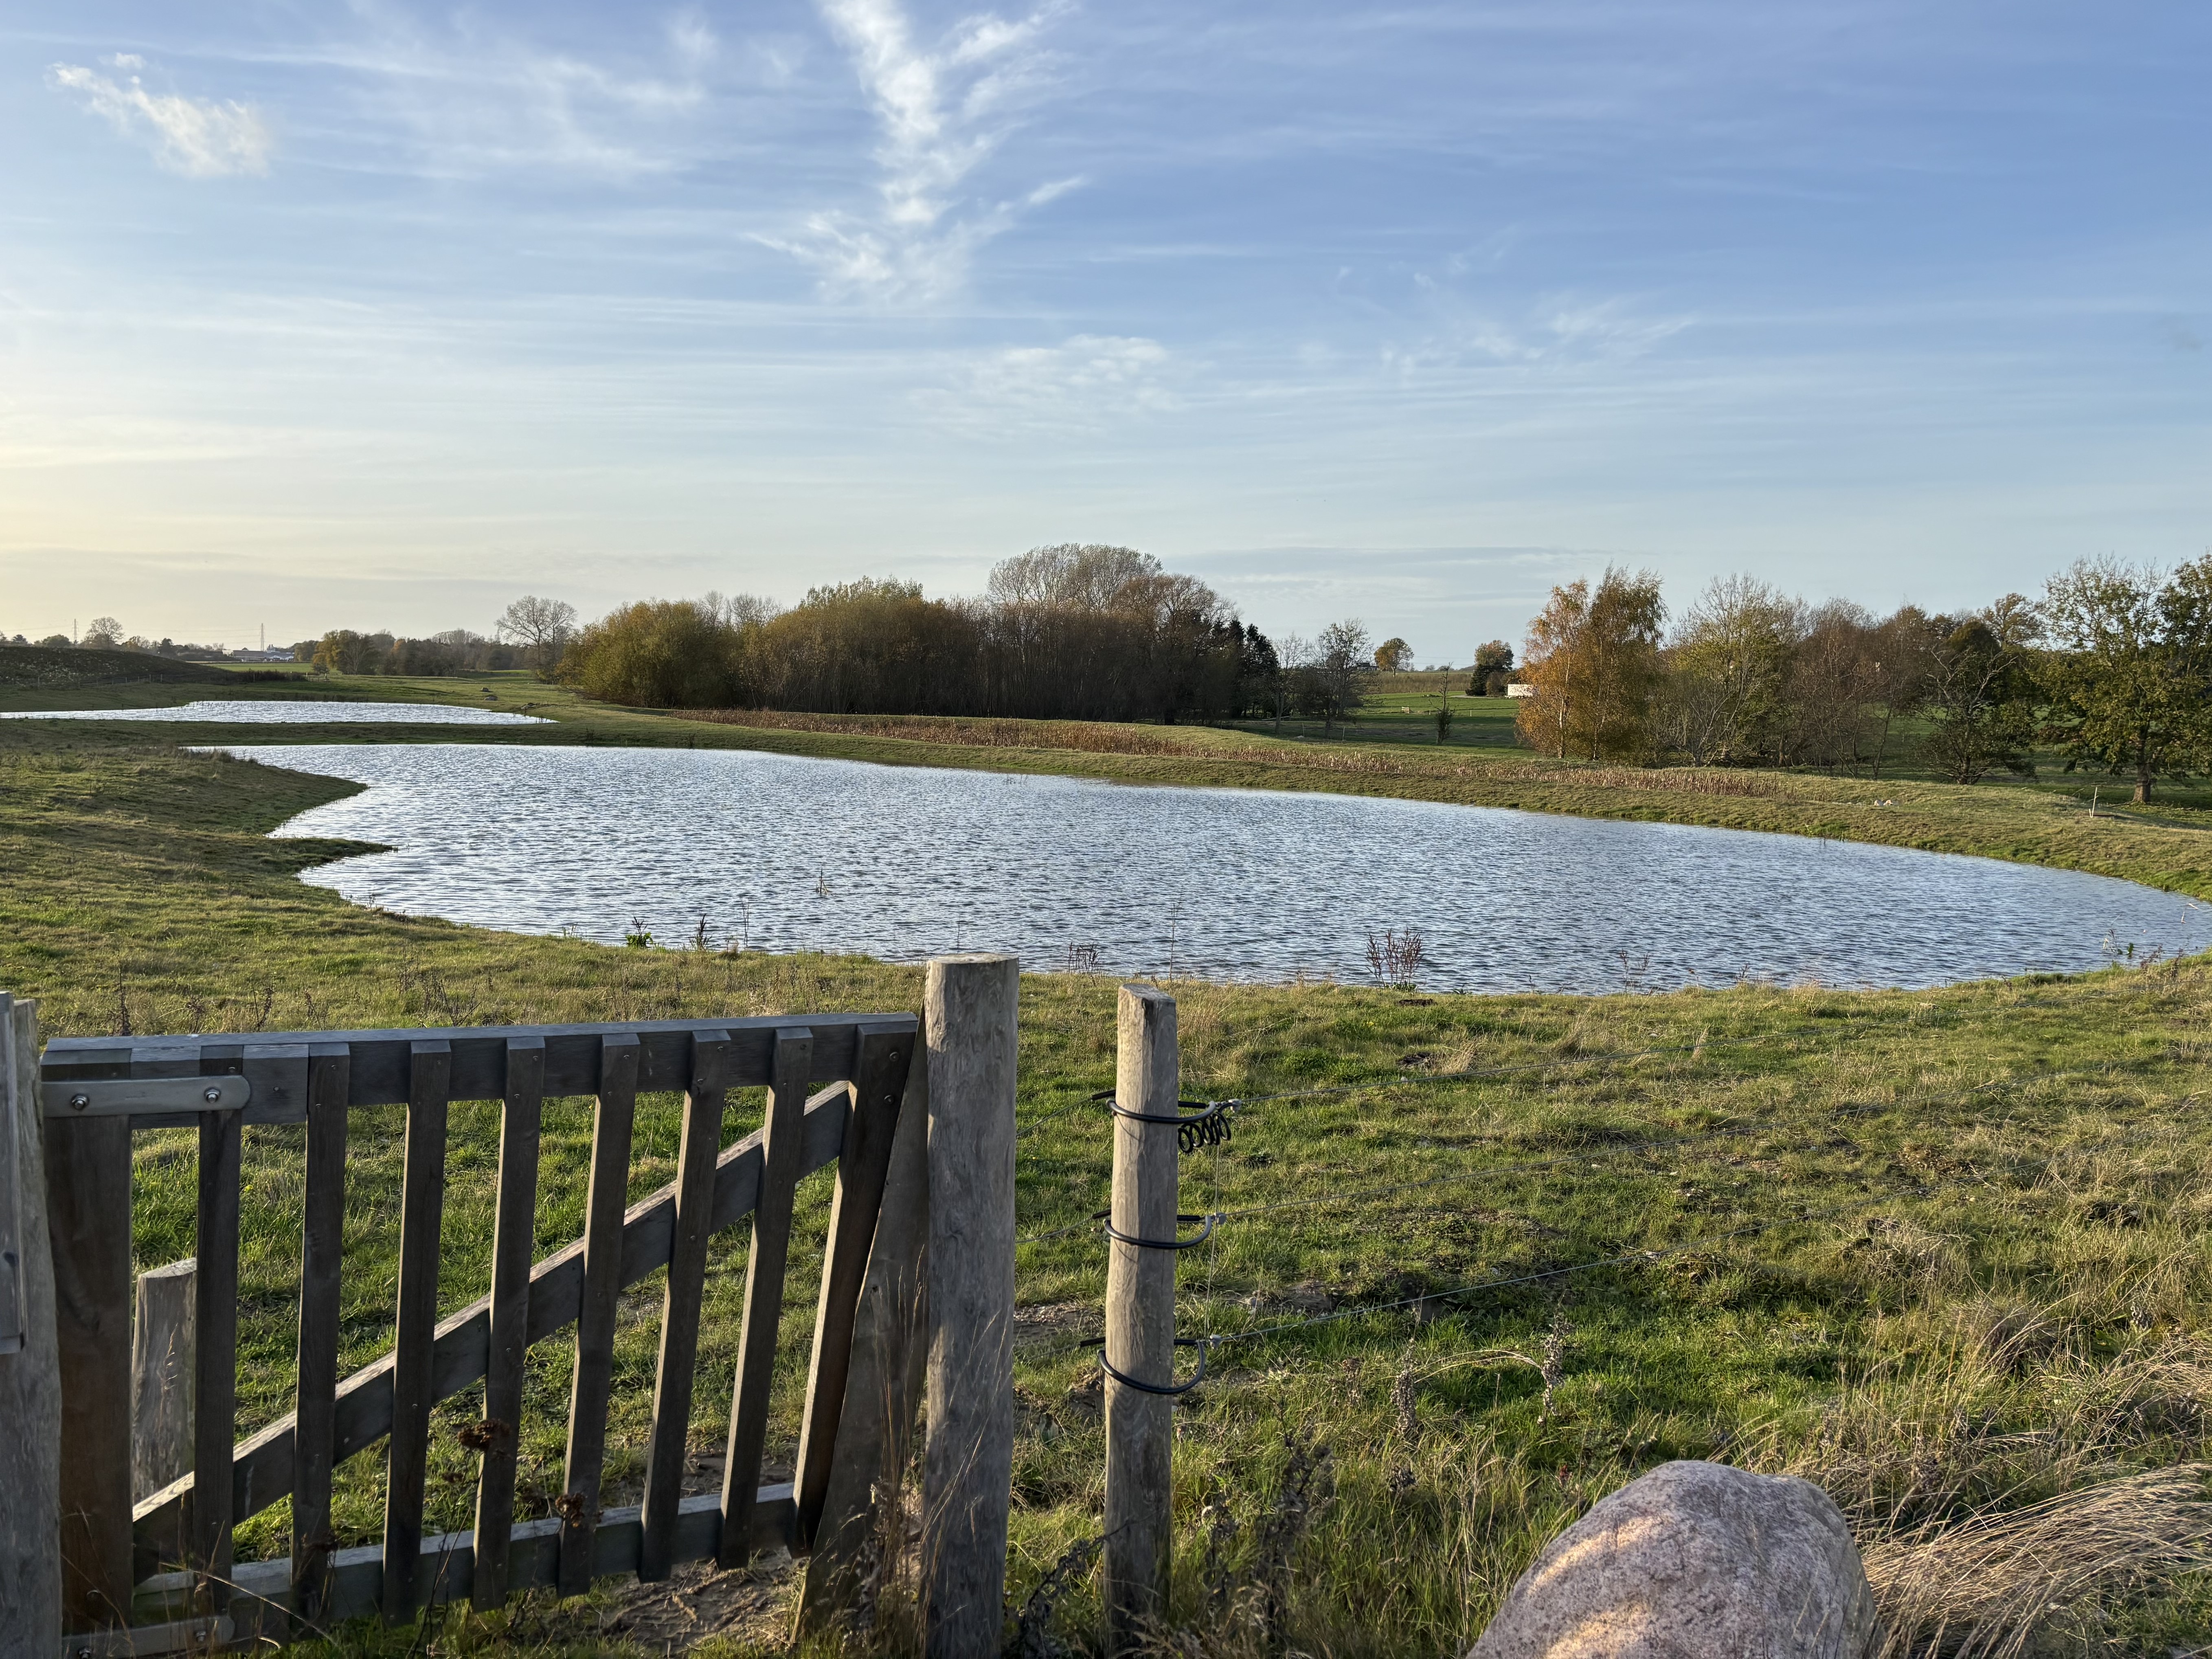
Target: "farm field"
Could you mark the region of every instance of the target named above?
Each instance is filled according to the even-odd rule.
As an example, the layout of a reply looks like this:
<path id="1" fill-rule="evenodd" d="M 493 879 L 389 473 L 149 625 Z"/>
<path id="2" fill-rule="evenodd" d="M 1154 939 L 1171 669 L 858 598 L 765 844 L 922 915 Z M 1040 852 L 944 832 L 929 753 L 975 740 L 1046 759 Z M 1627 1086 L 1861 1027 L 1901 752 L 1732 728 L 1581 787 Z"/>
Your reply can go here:
<path id="1" fill-rule="evenodd" d="M 1850 1513 L 1893 1608 L 1915 1576 L 1937 1584 L 1950 1616 L 2029 1608 L 2057 1651 L 2186 1652 L 2212 1636 L 2212 1555 L 2188 1501 L 2212 1452 L 2212 1131 L 2203 1106 L 2212 971 L 2195 962 L 1905 994 L 1775 987 L 1603 998 L 1443 996 L 1383 986 L 1228 987 L 1177 982 L 1187 1095 L 1244 1099 L 1231 1145 L 1184 1160 L 1185 1208 L 1226 1217 L 1181 1273 L 1182 1330 L 1219 1336 L 1211 1380 L 1177 1411 L 1178 1618 L 1204 1653 L 1250 1650 L 1235 1613 L 1287 1584 L 1285 1638 L 1306 1653 L 1407 1656 L 1459 1651 L 1540 1544 L 1600 1495 L 1669 1456 L 1711 1456 L 1819 1479 Z M 48 1035 L 629 1018 L 916 1006 L 920 973 L 857 958 L 623 949 L 478 931 L 351 907 L 292 878 L 344 845 L 264 840 L 267 829 L 345 786 L 179 750 L 226 729 L 0 724 L 0 985 L 39 1000 Z M 561 726 L 470 740 L 720 744 L 1157 781 L 1334 787 L 1648 817 L 1727 812 L 1924 836 L 2205 891 L 2212 866 L 2189 830 L 2097 820 L 2060 791 L 1735 775 L 1771 793 L 1658 790 L 1516 757 L 1336 771 L 1365 750 L 1170 727 L 1039 732 L 1025 745 L 726 725 L 588 707 L 516 678 L 247 687 L 254 695 L 451 699 L 479 685 Z M 1105 1125 L 1086 1097 L 1112 1081 L 1114 986 L 1087 975 L 1036 975 L 1024 981 L 1015 1598 L 1097 1527 L 1103 1450 L 1096 1337 L 1105 1260 L 1088 1230 L 1108 1173 Z M 296 1282 L 299 1132 L 248 1132 L 240 1431 L 286 1409 Z M 661 1635 L 611 1594 L 419 1632 L 341 1633 L 334 1651 L 660 1650 Z M 357 1119 L 349 1219 L 345 1363 L 389 1344 L 398 1187 L 398 1117 Z M 442 1307 L 483 1290 L 491 1213 L 490 1109 L 456 1107 Z M 193 1197 L 189 1143 L 142 1136 L 136 1248 L 143 1267 L 185 1253 Z M 791 1455 L 826 1192 L 806 1188 L 770 1458 Z M 568 1350 L 540 1348 L 523 1426 L 525 1503 L 556 1493 Z M 549 1109 L 542 1243 L 573 1237 L 582 1206 L 583 1103 Z M 697 1438 L 718 1447 L 735 1344 L 736 1290 L 720 1275 L 709 1293 Z M 441 1409 L 431 1524 L 465 1527 L 473 1458 L 454 1437 L 481 1410 L 465 1395 Z M 789 1581 L 765 1575 L 717 1646 L 745 1652 L 778 1643 Z M 634 1197 L 673 1174 L 674 1101 L 641 1104 Z M 617 1377 L 648 1378 L 659 1290 L 649 1280 L 626 1302 Z M 374 1536 L 381 1475 L 372 1455 L 341 1471 L 341 1542 Z M 612 1425 L 611 1502 L 635 1491 L 647 1406 L 633 1386 Z M 1285 1476 L 1334 1492 L 1295 1551 L 1261 1542 L 1283 1516 Z M 243 1556 L 281 1549 L 282 1506 L 240 1534 Z M 1060 1634 L 1079 1644 L 1095 1604 L 1079 1584 L 1061 1606 Z"/>

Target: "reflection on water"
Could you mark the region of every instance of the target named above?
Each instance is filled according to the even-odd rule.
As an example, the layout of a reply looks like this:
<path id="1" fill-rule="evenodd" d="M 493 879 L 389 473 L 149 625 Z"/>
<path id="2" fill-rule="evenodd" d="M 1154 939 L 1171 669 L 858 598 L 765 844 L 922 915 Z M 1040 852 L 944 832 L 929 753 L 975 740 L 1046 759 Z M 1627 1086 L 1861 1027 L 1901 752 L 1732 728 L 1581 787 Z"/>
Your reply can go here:
<path id="1" fill-rule="evenodd" d="M 918 958 L 960 948 L 1014 950 L 1031 965 L 1243 979 L 1368 978 L 1368 935 L 1412 926 L 1424 934 L 1425 988 L 1599 991 L 1762 979 L 1912 987 L 2016 972 L 2088 969 L 2130 945 L 2142 956 L 2205 948 L 2212 916 L 2193 902 L 2117 880 L 1988 860 L 1779 836 L 1342 796 L 1127 787 L 1068 779 L 877 766 L 754 753 L 444 744 L 258 746 L 232 752 L 370 785 L 366 793 L 306 812 L 277 833 L 369 840 L 397 849 L 312 871 L 306 878 L 359 901 L 485 926 L 620 942 L 635 921 L 665 945 L 689 939 L 703 915 L 710 943 Z"/>
<path id="2" fill-rule="evenodd" d="M 173 721 L 234 724 L 313 724 L 508 725 L 550 723 L 539 718 L 514 713 L 441 704 L 298 700 L 198 701 L 178 706 L 135 708 L 0 712 L 0 719 Z"/>

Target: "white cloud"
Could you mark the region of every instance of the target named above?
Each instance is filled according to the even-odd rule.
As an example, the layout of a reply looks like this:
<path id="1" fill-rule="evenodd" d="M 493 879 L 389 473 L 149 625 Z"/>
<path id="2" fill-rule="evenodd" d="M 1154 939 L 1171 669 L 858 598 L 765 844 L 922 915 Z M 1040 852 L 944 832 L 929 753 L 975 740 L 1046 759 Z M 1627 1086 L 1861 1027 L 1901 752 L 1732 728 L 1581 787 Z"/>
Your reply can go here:
<path id="1" fill-rule="evenodd" d="M 831 293 L 926 297 L 958 284 L 975 249 L 1008 228 L 1027 209 L 1042 205 L 1081 182 L 1067 179 L 1036 188 L 1017 201 L 983 202 L 962 194 L 962 185 L 1011 131 L 1019 104 L 1043 81 L 1048 59 L 1039 39 L 1058 7 L 1050 4 L 1018 21 L 989 15 L 966 18 L 933 48 L 919 45 L 899 0 L 817 0 L 826 21 L 850 57 L 881 129 L 879 210 L 871 216 L 832 210 L 811 214 L 797 234 L 765 241 L 818 266 Z"/>
<path id="2" fill-rule="evenodd" d="M 106 61 L 130 77 L 126 85 L 84 66 L 58 64 L 49 68 L 50 82 L 58 89 L 81 96 L 88 111 L 106 118 L 123 137 L 150 139 L 155 161 L 166 168 L 195 178 L 267 173 L 274 141 L 269 126 L 254 106 L 234 100 L 207 100 L 148 92 L 135 70 L 144 68 L 143 59 L 131 54 L 117 54 Z"/>
<path id="3" fill-rule="evenodd" d="M 992 353 L 959 373 L 953 389 L 937 389 L 921 394 L 920 401 L 937 416 L 953 424 L 1000 428 L 1009 423 L 1061 430 L 1095 428 L 1113 421 L 1169 411 L 1182 406 L 1176 387 L 1176 367 L 1165 346 L 1144 337 L 1078 335 L 1054 346 L 1012 348 Z"/>

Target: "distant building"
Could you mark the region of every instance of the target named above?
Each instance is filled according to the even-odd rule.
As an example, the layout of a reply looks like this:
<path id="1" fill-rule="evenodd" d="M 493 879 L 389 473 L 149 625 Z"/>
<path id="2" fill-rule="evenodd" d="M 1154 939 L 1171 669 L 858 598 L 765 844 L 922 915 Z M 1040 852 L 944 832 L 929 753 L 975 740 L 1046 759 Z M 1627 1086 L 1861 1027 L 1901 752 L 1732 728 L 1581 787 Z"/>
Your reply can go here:
<path id="1" fill-rule="evenodd" d="M 264 648 L 240 648 L 228 653 L 232 660 L 245 662 L 266 663 L 289 663 L 294 660 L 291 650 L 272 647 Z"/>
<path id="2" fill-rule="evenodd" d="M 1534 683 L 1518 682 L 1509 684 L 1505 689 L 1506 696 L 1515 698 L 1531 697 L 1536 694 L 1537 687 Z"/>

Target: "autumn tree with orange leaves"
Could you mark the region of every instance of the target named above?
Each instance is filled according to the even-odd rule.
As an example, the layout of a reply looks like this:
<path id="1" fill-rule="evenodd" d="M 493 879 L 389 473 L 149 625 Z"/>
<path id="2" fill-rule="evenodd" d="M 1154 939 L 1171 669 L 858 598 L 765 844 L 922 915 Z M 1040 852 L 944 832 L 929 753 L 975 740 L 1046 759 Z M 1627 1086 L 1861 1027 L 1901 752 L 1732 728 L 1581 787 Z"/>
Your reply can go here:
<path id="1" fill-rule="evenodd" d="M 1665 615 L 1657 574 L 1608 568 L 1593 592 L 1585 580 L 1555 587 L 1543 612 L 1530 623 L 1522 676 L 1536 689 L 1518 710 L 1516 726 L 1523 743 L 1558 756 L 1597 760 L 1643 758 L 1650 748 L 1649 713 L 1652 692 L 1661 672 L 1660 645 Z"/>

